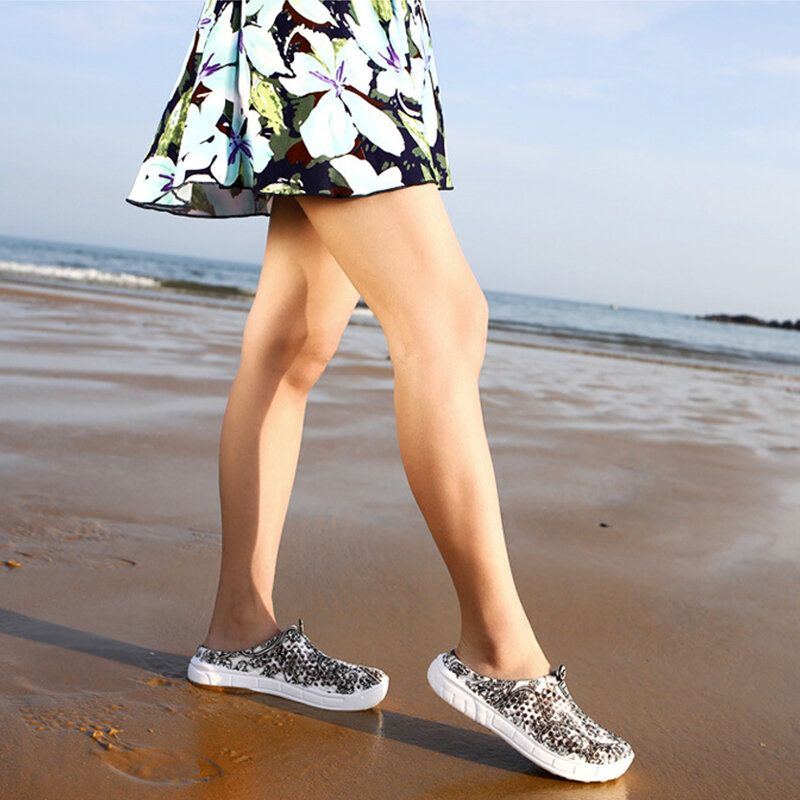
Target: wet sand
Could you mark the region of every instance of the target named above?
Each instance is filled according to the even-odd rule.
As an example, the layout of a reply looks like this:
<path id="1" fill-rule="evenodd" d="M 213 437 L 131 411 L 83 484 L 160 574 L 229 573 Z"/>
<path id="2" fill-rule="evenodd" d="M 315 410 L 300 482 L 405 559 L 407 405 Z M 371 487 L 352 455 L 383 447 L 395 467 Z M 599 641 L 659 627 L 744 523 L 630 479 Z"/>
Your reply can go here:
<path id="1" fill-rule="evenodd" d="M 393 431 L 390 364 L 380 330 L 353 324 L 310 401 L 298 475 L 280 555 L 277 606 L 285 626 L 302 616 L 311 638 L 331 654 L 381 666 L 391 674 L 391 691 L 379 710 L 361 713 L 320 712 L 264 696 L 211 692 L 184 681 L 185 664 L 205 629 L 215 586 L 219 543 L 215 461 L 219 426 L 244 320 L 242 309 L 0 283 L 0 584 L 0 795 L 5 800 L 108 798 L 495 798 L 789 798 L 800 783 L 797 600 L 800 517 L 800 381 L 784 378 L 490 343 L 481 382 L 516 580 L 551 660 L 566 663 L 572 693 L 590 713 L 631 740 L 638 755 L 628 775 L 613 783 L 585 787 L 549 776 L 435 698 L 424 678 L 429 660 L 454 643 L 458 614 L 446 574 L 404 479 Z"/>

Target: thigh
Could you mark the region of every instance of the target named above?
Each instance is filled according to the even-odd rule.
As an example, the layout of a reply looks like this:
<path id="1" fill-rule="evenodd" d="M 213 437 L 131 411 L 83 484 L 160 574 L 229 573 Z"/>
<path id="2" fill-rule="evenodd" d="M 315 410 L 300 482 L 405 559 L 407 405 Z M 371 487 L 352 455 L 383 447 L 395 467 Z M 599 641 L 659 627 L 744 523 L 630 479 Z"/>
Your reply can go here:
<path id="1" fill-rule="evenodd" d="M 248 319 L 249 334 L 274 340 L 282 338 L 301 339 L 309 336 L 331 340 L 341 335 L 359 298 L 359 294 L 309 221 L 304 212 L 292 197 L 275 197 L 270 219 L 262 267 L 256 293 Z"/>
<path id="2" fill-rule="evenodd" d="M 413 337 L 416 333 L 451 324 L 453 315 L 466 308 L 474 309 L 485 300 L 460 246 L 438 189 L 431 183 L 355 198 L 298 197 L 298 201 L 323 242 L 378 318 L 388 336 L 396 331 L 402 337 Z"/>

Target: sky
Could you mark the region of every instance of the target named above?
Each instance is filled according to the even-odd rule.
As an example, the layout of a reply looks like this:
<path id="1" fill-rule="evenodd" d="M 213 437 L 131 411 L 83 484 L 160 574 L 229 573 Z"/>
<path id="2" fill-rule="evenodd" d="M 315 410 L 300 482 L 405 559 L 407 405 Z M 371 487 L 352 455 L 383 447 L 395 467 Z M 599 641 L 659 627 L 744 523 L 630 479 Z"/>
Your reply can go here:
<path id="1" fill-rule="evenodd" d="M 800 2 L 532 2 L 528 0 L 427 0 L 444 113 L 447 151 L 455 189 L 442 194 L 467 257 L 483 288 L 691 313 L 748 312 L 771 317 L 800 318 Z M 190 219 L 138 208 L 124 202 L 179 72 L 202 5 L 201 0 L 20 2 L 0 2 L 0 234 L 133 248 L 260 263 L 268 223 L 266 219 Z"/>

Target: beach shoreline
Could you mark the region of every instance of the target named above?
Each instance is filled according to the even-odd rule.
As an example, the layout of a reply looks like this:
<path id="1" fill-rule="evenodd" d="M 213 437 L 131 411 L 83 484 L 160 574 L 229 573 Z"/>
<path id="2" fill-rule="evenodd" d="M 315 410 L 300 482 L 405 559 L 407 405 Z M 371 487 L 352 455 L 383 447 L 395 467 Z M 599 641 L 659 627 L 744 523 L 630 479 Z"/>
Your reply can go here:
<path id="1" fill-rule="evenodd" d="M 276 604 L 284 626 L 302 616 L 312 638 L 333 655 L 386 668 L 393 684 L 381 709 L 359 715 L 318 712 L 263 696 L 227 695 L 191 687 L 183 678 L 186 662 L 204 633 L 215 586 L 219 541 L 216 489 L 217 438 L 247 306 L 0 280 L 0 608 L 2 733 L 4 800 L 103 796 L 220 798 L 250 793 L 285 798 L 479 798 L 503 796 L 549 798 L 741 798 L 790 796 L 798 782 L 795 602 L 800 544 L 798 379 L 718 364 L 690 364 L 549 345 L 489 342 L 481 388 L 512 560 L 521 594 L 550 658 L 567 664 L 570 687 L 588 712 L 631 740 L 638 755 L 629 773 L 612 784 L 587 788 L 554 779 L 438 701 L 424 681 L 429 659 L 455 642 L 458 612 L 444 570 L 405 481 L 393 434 L 391 365 L 379 327 L 353 323 L 309 402 L 299 469 L 280 554 Z"/>
<path id="2" fill-rule="evenodd" d="M 602 303 L 518 293 L 483 287 L 489 304 L 488 340 L 523 347 L 576 351 L 614 358 L 635 358 L 647 361 L 781 375 L 800 379 L 800 337 L 783 327 L 728 325 L 708 320 L 702 313 L 685 313 L 694 305 L 688 296 L 682 312 L 659 310 L 656 296 L 649 307 L 629 307 L 613 301 Z M 0 236 L 0 284 L 59 290 L 142 298 L 146 300 L 248 308 L 256 288 L 261 266 L 257 260 L 241 262 L 67 242 L 48 241 Z M 368 307 L 361 301 L 353 314 L 354 324 L 378 324 Z"/>

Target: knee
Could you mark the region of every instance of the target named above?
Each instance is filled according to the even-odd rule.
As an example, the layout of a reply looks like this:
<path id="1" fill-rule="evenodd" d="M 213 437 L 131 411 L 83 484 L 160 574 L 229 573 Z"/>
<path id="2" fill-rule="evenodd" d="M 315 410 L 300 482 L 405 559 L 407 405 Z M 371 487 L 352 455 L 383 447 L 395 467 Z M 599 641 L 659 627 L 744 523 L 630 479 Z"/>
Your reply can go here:
<path id="1" fill-rule="evenodd" d="M 458 349 L 476 371 L 480 371 L 485 355 L 488 331 L 489 310 L 487 297 L 477 284 L 464 303 L 464 307 L 459 310 L 459 325 L 455 332 Z"/>
<path id="2" fill-rule="evenodd" d="M 484 360 L 487 338 L 489 311 L 486 296 L 476 282 L 446 295 L 434 303 L 432 312 L 429 306 L 424 318 L 416 316 L 410 324 L 396 326 L 394 338 L 391 331 L 386 330 L 393 361 L 409 363 L 451 372 L 456 369 L 476 376 L 480 371 Z"/>
<path id="3" fill-rule="evenodd" d="M 284 325 L 276 325 L 273 330 L 265 331 L 256 324 L 245 326 L 242 347 L 242 364 L 263 374 L 270 374 L 284 383 L 300 391 L 310 391 L 322 375 L 338 347 L 342 332 L 339 326 L 321 324 L 308 326 L 303 322 L 295 322 Z"/>
<path id="4" fill-rule="evenodd" d="M 322 375 L 337 349 L 341 334 L 340 330 L 332 331 L 321 329 L 315 329 L 308 332 L 302 343 L 295 351 L 285 368 L 282 378 L 285 383 L 298 390 L 309 391 L 315 385 Z"/>
<path id="5" fill-rule="evenodd" d="M 488 334 L 489 312 L 489 308 L 488 301 L 484 292 L 479 286 L 476 286 L 469 311 L 470 318 L 473 322 L 473 334 L 476 340 L 476 345 L 481 361 L 484 357 Z"/>

